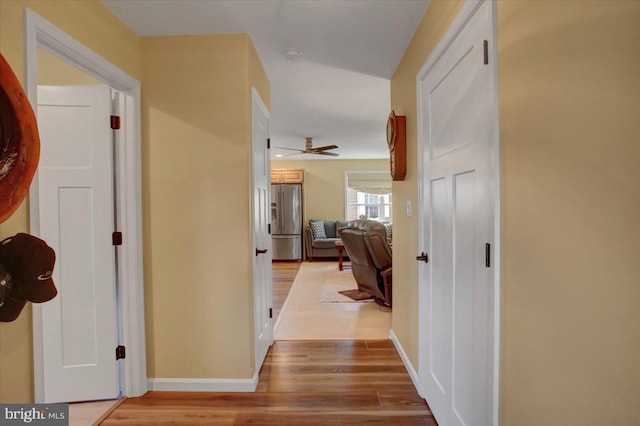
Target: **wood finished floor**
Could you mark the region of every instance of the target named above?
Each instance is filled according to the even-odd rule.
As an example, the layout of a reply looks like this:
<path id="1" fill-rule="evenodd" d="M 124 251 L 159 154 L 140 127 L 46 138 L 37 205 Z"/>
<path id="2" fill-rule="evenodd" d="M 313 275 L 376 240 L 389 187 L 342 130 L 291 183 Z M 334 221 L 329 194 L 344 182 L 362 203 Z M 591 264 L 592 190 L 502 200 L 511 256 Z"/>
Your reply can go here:
<path id="1" fill-rule="evenodd" d="M 300 268 L 302 263 L 297 261 L 274 261 L 272 264 L 272 299 L 273 317 L 274 325 L 277 320 L 297 274 Z"/>
<path id="2" fill-rule="evenodd" d="M 100 424 L 105 425 L 246 425 L 352 425 L 369 424 L 392 425 L 437 425 L 427 405 L 418 395 L 392 343 L 388 340 L 380 341 L 276 341 L 270 350 L 260 373 L 259 384 L 256 393 L 162 392 L 150 392 L 142 397 L 127 399 Z"/>

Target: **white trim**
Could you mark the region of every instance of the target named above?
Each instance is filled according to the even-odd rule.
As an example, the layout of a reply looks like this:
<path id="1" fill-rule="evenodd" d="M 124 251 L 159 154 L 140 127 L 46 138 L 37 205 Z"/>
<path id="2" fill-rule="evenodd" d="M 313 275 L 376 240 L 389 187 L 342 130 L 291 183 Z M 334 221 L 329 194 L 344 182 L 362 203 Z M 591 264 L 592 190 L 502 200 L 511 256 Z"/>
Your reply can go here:
<path id="1" fill-rule="evenodd" d="M 125 112 L 123 135 L 125 148 L 120 157 L 122 164 L 118 169 L 120 212 L 120 227 L 125 236 L 125 243 L 121 248 L 120 280 L 122 284 L 121 307 L 121 332 L 127 347 L 127 357 L 123 365 L 124 379 L 121 388 L 125 396 L 138 396 L 147 392 L 142 254 L 141 142 L 140 83 L 136 80 L 31 10 L 25 7 L 25 84 L 28 98 L 33 106 L 37 106 L 37 48 L 41 47 L 126 95 Z M 42 315 L 40 306 L 33 305 L 34 385 L 35 402 L 42 402 L 44 397 L 43 378 Z M 39 222 L 38 177 L 36 172 L 30 191 L 30 233 L 39 235 Z"/>
<path id="2" fill-rule="evenodd" d="M 258 384 L 259 376 L 257 371 L 251 379 L 201 379 L 179 378 L 150 378 L 147 383 L 149 391 L 164 391 L 205 392 L 255 392 Z"/>
<path id="3" fill-rule="evenodd" d="M 476 11 L 486 0 L 466 0 L 466 2 L 462 9 L 449 27 L 447 31 L 442 37 L 439 42 L 417 74 L 416 79 L 417 85 L 423 79 L 448 48 L 456 37 L 463 29 L 475 13 Z M 496 53 L 490 51 L 490 55 Z"/>
<path id="4" fill-rule="evenodd" d="M 345 170 L 344 175 L 344 220 L 348 220 L 348 177 L 350 172 Z"/>
<path id="5" fill-rule="evenodd" d="M 413 365 L 410 361 L 406 353 L 394 332 L 392 328 L 389 336 L 390 340 L 391 340 L 400 356 L 407 371 L 414 385 L 420 396 L 424 398 L 424 397 L 420 391 L 420 379 L 418 374 Z"/>
<path id="6" fill-rule="evenodd" d="M 494 78 L 493 82 L 494 88 L 492 92 L 492 100 L 495 111 L 494 118 L 494 133 L 493 137 L 494 149 L 492 158 L 493 188 L 492 194 L 494 198 L 494 248 L 493 252 L 494 274 L 494 336 L 493 354 L 494 358 L 493 371 L 493 387 L 492 391 L 493 405 L 493 426 L 499 426 L 500 359 L 501 305 L 501 240 L 500 235 L 501 224 L 500 171 L 499 116 L 498 71 L 498 61 L 497 54 L 498 50 L 497 35 L 497 4 L 492 0 L 491 5 L 492 33 L 489 42 L 489 59 Z"/>
<path id="7" fill-rule="evenodd" d="M 486 105 L 494 108 L 494 126 L 492 138 L 492 161 L 491 170 L 494 224 L 494 266 L 493 300 L 494 306 L 494 321 L 491 372 L 492 387 L 491 391 L 492 421 L 492 426 L 499 426 L 499 373 L 500 341 L 500 193 L 499 167 L 498 98 L 497 54 L 496 2 L 488 0 L 466 0 L 465 4 L 446 32 L 442 37 L 416 76 L 417 114 L 418 138 L 417 142 L 418 174 L 418 208 L 419 246 L 420 250 L 425 250 L 424 232 L 425 232 L 423 219 L 426 215 L 423 210 L 424 200 L 424 174 L 423 159 L 421 155 L 424 151 L 424 131 L 421 118 L 423 113 L 422 96 L 422 81 L 428 73 L 479 8 L 486 1 L 490 1 L 491 7 L 491 38 L 489 42 L 489 60 L 493 75 L 493 97 Z M 419 305 L 419 358 L 418 362 L 419 382 L 418 391 L 420 395 L 424 395 L 423 386 L 426 380 L 427 368 L 424 355 L 427 349 L 427 343 L 423 330 L 427 320 L 425 311 L 422 307 L 426 305 L 427 299 L 426 289 L 420 284 L 426 280 L 420 267 L 418 271 Z"/>

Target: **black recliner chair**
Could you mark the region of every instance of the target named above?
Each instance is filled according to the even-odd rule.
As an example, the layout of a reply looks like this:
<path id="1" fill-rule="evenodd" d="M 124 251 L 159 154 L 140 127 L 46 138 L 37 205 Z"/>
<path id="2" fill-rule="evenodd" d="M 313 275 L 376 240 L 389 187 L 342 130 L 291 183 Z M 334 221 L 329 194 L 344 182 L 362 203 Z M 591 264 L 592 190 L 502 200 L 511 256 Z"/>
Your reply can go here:
<path id="1" fill-rule="evenodd" d="M 351 261 L 353 275 L 360 291 L 368 292 L 374 296 L 377 303 L 390 307 L 392 303 L 392 252 L 386 238 L 386 228 L 378 222 L 369 220 L 358 220 L 349 222 L 349 227 L 342 230 L 341 235 L 343 243 Z"/>

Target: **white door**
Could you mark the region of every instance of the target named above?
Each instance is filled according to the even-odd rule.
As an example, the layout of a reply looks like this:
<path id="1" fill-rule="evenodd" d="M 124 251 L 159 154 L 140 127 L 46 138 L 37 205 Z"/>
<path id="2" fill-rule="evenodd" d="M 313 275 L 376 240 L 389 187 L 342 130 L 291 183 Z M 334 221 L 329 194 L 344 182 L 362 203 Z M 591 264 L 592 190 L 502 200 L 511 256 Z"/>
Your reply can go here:
<path id="1" fill-rule="evenodd" d="M 269 124 L 269 113 L 257 92 L 252 88 L 252 146 L 253 204 L 253 259 L 255 347 L 255 369 L 259 371 L 268 349 L 273 341 L 273 325 L 271 316 L 272 282 L 272 271 L 271 267 L 272 257 L 271 249 L 272 245 L 269 229 L 270 219 L 270 152 L 268 148 Z"/>
<path id="2" fill-rule="evenodd" d="M 44 377 L 44 402 L 60 402 L 116 398 L 119 393 L 118 371 L 115 357 L 116 339 L 116 306 L 114 249 L 112 242 L 114 219 L 112 130 L 110 125 L 111 105 L 111 89 L 105 86 L 59 87 L 39 86 L 38 91 L 38 122 L 41 141 L 41 154 L 38 174 L 39 198 L 40 236 L 55 250 L 57 258 L 54 270 L 54 280 L 60 295 L 42 306 Z"/>
<path id="3" fill-rule="evenodd" d="M 421 354 L 421 376 L 424 396 L 441 426 L 459 425 L 472 426 L 492 424 L 493 362 L 493 302 L 492 298 L 493 272 L 487 253 L 493 247 L 494 231 L 492 153 L 494 149 L 493 67 L 486 64 L 488 47 L 491 39 L 491 5 L 486 1 L 476 12 L 420 79 L 420 97 L 423 173 L 423 250 L 429 254 L 428 263 L 421 262 L 421 327 L 426 349 Z"/>

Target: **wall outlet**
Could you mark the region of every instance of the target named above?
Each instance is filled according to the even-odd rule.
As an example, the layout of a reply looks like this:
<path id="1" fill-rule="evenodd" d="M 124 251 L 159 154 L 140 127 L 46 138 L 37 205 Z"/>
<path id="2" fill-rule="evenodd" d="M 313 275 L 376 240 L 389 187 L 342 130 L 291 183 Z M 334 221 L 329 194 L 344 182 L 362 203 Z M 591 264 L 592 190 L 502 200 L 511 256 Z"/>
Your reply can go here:
<path id="1" fill-rule="evenodd" d="M 411 201 L 407 201 L 406 206 L 406 211 L 407 217 L 411 217 L 412 215 L 412 203 Z"/>

